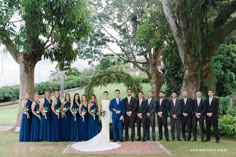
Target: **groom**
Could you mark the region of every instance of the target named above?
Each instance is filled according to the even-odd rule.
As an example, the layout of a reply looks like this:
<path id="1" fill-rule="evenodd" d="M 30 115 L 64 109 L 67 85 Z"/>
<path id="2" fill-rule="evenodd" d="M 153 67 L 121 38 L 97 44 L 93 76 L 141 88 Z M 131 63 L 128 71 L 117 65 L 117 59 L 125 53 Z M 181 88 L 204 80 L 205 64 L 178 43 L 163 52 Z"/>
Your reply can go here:
<path id="1" fill-rule="evenodd" d="M 118 89 L 116 90 L 115 91 L 115 97 L 117 97 L 111 100 L 109 108 L 112 113 L 112 123 L 113 135 L 113 139 L 115 143 L 117 140 L 117 134 L 116 129 L 118 125 L 119 131 L 119 141 L 122 142 L 123 136 L 123 122 L 125 111 L 124 103 L 123 100 L 120 99 L 120 90 Z"/>

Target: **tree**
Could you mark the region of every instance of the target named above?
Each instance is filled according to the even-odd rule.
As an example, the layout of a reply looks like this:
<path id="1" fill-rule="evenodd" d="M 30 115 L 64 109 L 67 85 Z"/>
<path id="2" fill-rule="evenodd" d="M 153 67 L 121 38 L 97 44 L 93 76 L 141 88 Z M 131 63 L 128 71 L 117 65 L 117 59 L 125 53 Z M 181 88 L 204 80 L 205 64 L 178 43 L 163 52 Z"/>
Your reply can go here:
<path id="1" fill-rule="evenodd" d="M 81 38 L 87 35 L 90 29 L 89 21 L 89 17 L 86 0 L 72 0 L 68 1 L 64 0 L 52 0 L 48 1 L 42 0 L 2 0 L 0 6 L 0 40 L 14 59 L 19 64 L 20 70 L 20 96 L 19 94 L 20 104 L 24 96 L 24 94 L 27 90 L 33 97 L 34 89 L 34 70 L 37 63 L 43 56 L 59 63 L 60 65 L 60 69 L 70 65 L 76 58 L 78 53 L 73 46 L 74 41 L 78 42 Z M 20 126 L 20 117 L 21 113 L 19 109 L 16 125 Z"/>
<path id="2" fill-rule="evenodd" d="M 171 35 L 169 31 L 167 22 L 162 11 L 160 2 L 155 0 L 107 0 L 105 4 L 98 1 L 90 1 L 92 10 L 96 10 L 97 12 L 93 19 L 94 30 L 89 37 L 84 43 L 79 45 L 83 56 L 84 53 L 85 58 L 90 58 L 94 56 L 100 59 L 103 54 L 102 50 L 106 49 L 110 51 L 109 53 L 117 56 L 126 63 L 128 62 L 132 63 L 141 70 L 146 73 L 150 81 L 155 98 L 157 97 L 163 83 L 163 74 L 158 67 L 158 66 L 161 61 L 161 57 L 162 53 L 167 46 Z M 141 62 L 136 57 L 142 57 L 146 59 Z"/>
<path id="3" fill-rule="evenodd" d="M 235 13 L 236 9 L 236 0 L 197 0 L 162 0 L 162 4 L 166 18 L 172 31 L 174 37 L 177 45 L 180 58 L 184 68 L 184 76 L 182 86 L 182 90 L 187 90 L 190 96 L 194 97 L 195 92 L 200 89 L 201 80 L 204 79 L 207 85 L 208 89 L 215 90 L 215 83 L 216 79 L 213 66 L 212 59 L 216 50 L 219 46 L 230 33 L 236 29 L 236 18 L 233 14 Z"/>

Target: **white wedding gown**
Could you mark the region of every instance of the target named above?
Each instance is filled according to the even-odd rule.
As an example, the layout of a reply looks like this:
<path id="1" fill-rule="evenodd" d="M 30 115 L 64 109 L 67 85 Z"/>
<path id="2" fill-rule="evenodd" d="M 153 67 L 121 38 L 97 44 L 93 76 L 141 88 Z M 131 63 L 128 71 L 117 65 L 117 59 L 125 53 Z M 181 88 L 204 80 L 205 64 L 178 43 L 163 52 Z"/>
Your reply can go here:
<path id="1" fill-rule="evenodd" d="M 82 142 L 78 142 L 72 145 L 73 148 L 79 151 L 86 152 L 103 151 L 119 148 L 121 145 L 117 143 L 113 142 L 110 142 L 109 124 L 110 120 L 111 114 L 109 110 L 109 106 L 110 102 L 109 100 L 102 100 L 102 110 L 106 111 L 104 116 L 102 117 L 101 118 L 102 125 L 102 129 L 100 133 L 99 133 L 94 137 L 88 141 Z"/>

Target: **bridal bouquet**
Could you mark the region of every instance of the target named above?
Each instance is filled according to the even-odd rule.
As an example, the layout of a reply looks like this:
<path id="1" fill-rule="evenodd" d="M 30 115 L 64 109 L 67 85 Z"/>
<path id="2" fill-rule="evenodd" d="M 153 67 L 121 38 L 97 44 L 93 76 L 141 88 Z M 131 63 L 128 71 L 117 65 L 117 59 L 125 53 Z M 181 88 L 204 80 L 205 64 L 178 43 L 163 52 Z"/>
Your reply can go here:
<path id="1" fill-rule="evenodd" d="M 104 116 L 106 112 L 105 110 L 100 110 L 99 112 L 99 116 L 104 117 Z"/>
<path id="2" fill-rule="evenodd" d="M 78 108 L 72 108 L 72 112 L 74 116 L 74 121 L 76 121 L 76 115 L 78 111 Z"/>
<path id="3" fill-rule="evenodd" d="M 84 108 L 82 111 L 83 121 L 84 123 L 84 116 L 85 116 L 87 112 Z"/>
<path id="4" fill-rule="evenodd" d="M 44 106 L 43 105 L 42 112 L 44 113 L 45 119 L 47 119 L 47 115 L 46 115 L 49 110 L 48 107 Z"/>
<path id="5" fill-rule="evenodd" d="M 58 112 L 58 120 L 60 118 L 61 108 L 57 108 L 55 111 L 57 114 Z"/>
<path id="6" fill-rule="evenodd" d="M 30 107 L 29 109 L 26 105 L 23 109 L 23 113 L 24 111 L 27 115 L 27 119 L 31 118 L 30 117 L 29 115 Z"/>

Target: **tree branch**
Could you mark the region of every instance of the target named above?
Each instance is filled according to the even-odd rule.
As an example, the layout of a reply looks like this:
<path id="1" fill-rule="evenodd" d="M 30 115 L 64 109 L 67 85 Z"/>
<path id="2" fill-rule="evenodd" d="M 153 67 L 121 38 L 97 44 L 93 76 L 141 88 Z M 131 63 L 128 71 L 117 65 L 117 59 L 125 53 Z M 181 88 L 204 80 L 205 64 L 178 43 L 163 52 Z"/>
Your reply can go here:
<path id="1" fill-rule="evenodd" d="M 211 33 L 207 36 L 210 36 L 207 38 L 211 41 L 213 41 L 213 42 L 216 46 L 222 42 L 225 38 L 227 36 L 235 30 L 236 30 L 236 17 L 234 17 L 234 18 L 230 20 L 230 21 L 226 23 L 222 26 L 217 28 Z"/>
<path id="2" fill-rule="evenodd" d="M 233 1 L 224 7 L 218 14 L 214 21 L 214 26 L 217 27 L 224 25 L 226 21 L 227 21 L 231 14 L 233 14 L 236 10 L 236 0 Z"/>
<path id="3" fill-rule="evenodd" d="M 5 46 L 8 51 L 15 61 L 17 62 L 17 56 L 18 52 L 14 43 L 13 42 L 8 36 L 4 35 L 1 40 L 2 42 Z"/>

